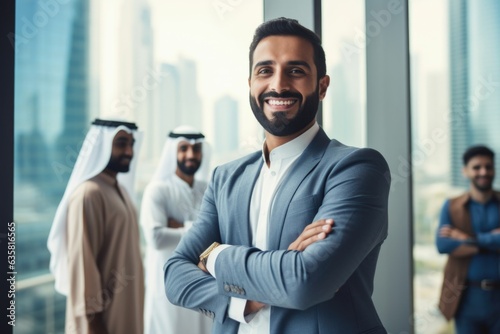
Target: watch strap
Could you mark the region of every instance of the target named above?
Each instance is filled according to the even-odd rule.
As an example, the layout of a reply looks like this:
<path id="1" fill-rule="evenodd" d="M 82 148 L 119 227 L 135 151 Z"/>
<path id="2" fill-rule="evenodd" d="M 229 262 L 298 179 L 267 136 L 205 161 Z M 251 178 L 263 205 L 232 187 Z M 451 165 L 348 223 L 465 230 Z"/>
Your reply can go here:
<path id="1" fill-rule="evenodd" d="M 200 261 L 200 263 L 201 261 L 206 268 L 207 261 L 210 254 L 214 249 L 220 245 L 218 242 L 213 242 L 199 257 Z"/>

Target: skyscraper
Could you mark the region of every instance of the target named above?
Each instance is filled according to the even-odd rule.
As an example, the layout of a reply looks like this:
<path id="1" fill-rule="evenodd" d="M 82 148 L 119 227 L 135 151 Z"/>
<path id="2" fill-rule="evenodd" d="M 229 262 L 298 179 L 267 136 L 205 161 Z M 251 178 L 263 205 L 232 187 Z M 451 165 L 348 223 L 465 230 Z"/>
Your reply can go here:
<path id="1" fill-rule="evenodd" d="M 223 154 L 232 152 L 237 150 L 239 141 L 238 134 L 239 125 L 238 108 L 238 104 L 235 99 L 227 95 L 224 95 L 215 102 L 215 132 L 215 142 L 214 144 L 216 152 Z"/>
<path id="2" fill-rule="evenodd" d="M 197 66 L 195 61 L 187 58 L 181 57 L 177 64 L 179 72 L 179 80 L 180 89 L 179 93 L 180 101 L 180 110 L 178 110 L 181 124 L 189 124 L 198 129 L 202 129 L 203 122 L 202 121 L 202 105 L 197 86 Z"/>
<path id="3" fill-rule="evenodd" d="M 115 30 L 118 46 L 113 52 L 113 57 L 118 66 L 115 73 L 114 83 L 118 89 L 118 96 L 122 98 L 128 107 L 126 111 L 122 110 L 122 115 L 114 115 L 112 110 L 109 114 L 114 117 L 118 116 L 135 121 L 143 132 L 144 136 L 139 159 L 151 159 L 153 155 L 152 146 L 153 138 L 150 130 L 153 126 L 155 111 L 154 96 L 158 86 L 157 78 L 154 73 L 155 69 L 154 56 L 153 33 L 151 21 L 151 9 L 146 0 L 130 0 L 128 1 L 120 1 L 118 6 L 120 13 L 118 20 L 119 29 Z M 101 90 L 106 94 L 107 87 L 103 86 Z M 109 111 L 103 110 L 104 115 Z"/>
<path id="4" fill-rule="evenodd" d="M 500 123 L 500 65 L 497 60 L 500 49 L 500 2 L 493 0 L 478 1 L 464 0 L 450 1 L 450 55 L 451 107 L 449 120 L 451 136 L 452 185 L 466 187 L 467 183 L 461 174 L 462 164 L 462 154 L 469 145 L 484 144 L 489 146 L 500 155 L 500 133 L 497 128 Z M 498 177 L 495 185 L 500 184 Z"/>
<path id="5" fill-rule="evenodd" d="M 49 256 L 46 241 L 55 211 L 69 178 L 88 125 L 89 49 L 89 0 L 53 1 L 17 0 L 16 7 L 15 113 L 14 216 L 16 223 L 16 261 L 17 279 L 16 302 L 17 316 L 25 321 L 17 322 L 16 333 L 58 332 L 64 329 L 64 297 L 54 293 L 53 284 L 48 278 Z M 43 278 L 32 282 L 31 277 Z"/>
<path id="6" fill-rule="evenodd" d="M 89 59 L 88 55 L 89 45 L 89 4 L 88 0 L 78 0 L 74 2 L 74 13 L 70 30 L 69 46 L 69 54 L 66 60 L 67 64 L 67 69 L 65 81 L 62 130 L 56 140 L 55 147 L 54 146 L 56 161 L 52 164 L 54 172 L 58 174 L 59 180 L 58 185 L 60 188 L 59 198 L 63 193 L 69 176 L 76 159 L 69 159 L 70 152 L 78 152 L 81 146 L 83 139 L 88 128 L 89 119 L 88 114 Z M 64 166 L 61 171 L 61 162 Z"/>

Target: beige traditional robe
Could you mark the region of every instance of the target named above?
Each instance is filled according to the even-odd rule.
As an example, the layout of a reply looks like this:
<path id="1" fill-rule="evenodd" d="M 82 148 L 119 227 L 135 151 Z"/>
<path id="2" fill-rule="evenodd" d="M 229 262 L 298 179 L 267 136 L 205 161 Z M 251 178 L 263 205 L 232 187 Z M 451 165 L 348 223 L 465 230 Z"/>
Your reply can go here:
<path id="1" fill-rule="evenodd" d="M 136 210 L 124 188 L 118 186 L 116 179 L 102 173 L 78 186 L 69 200 L 67 228 L 69 280 L 69 289 L 66 312 L 66 333 L 88 333 L 88 323 L 85 315 L 102 312 L 104 322 L 109 334 L 136 333 L 143 333 L 144 278 L 140 247 L 140 241 Z"/>

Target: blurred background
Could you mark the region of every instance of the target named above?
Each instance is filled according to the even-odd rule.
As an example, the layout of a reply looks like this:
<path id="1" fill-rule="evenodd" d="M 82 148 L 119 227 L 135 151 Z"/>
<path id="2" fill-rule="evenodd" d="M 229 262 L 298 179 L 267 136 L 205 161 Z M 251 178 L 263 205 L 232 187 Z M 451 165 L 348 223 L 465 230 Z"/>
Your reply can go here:
<path id="1" fill-rule="evenodd" d="M 468 145 L 484 143 L 500 154 L 500 91 L 500 63 L 497 59 L 500 50 L 500 2 L 493 0 L 375 0 L 307 0 L 202 0 L 180 1 L 146 0 L 15 0 L 16 12 L 15 36 L 14 155 L 14 220 L 16 224 L 16 254 L 17 284 L 15 333 L 64 333 L 65 298 L 54 291 L 46 242 L 54 214 L 91 121 L 97 117 L 117 117 L 136 122 L 144 134 L 139 160 L 136 184 L 138 209 L 144 187 L 149 182 L 169 130 L 181 124 L 189 124 L 202 130 L 212 147 L 212 167 L 260 148 L 264 136 L 248 105 L 248 48 L 256 26 L 271 17 L 292 16 L 322 36 L 331 83 L 318 119 L 329 136 L 349 145 L 375 147 L 381 150 L 391 165 L 393 187 L 391 207 L 390 235 L 382 253 L 377 274 L 375 302 L 390 333 L 453 333 L 450 324 L 446 324 L 436 308 L 445 257 L 437 253 L 434 242 L 439 212 L 445 199 L 466 190 L 467 183 L 461 174 L 461 155 Z M 404 199 L 405 205 L 397 204 L 398 199 Z"/>

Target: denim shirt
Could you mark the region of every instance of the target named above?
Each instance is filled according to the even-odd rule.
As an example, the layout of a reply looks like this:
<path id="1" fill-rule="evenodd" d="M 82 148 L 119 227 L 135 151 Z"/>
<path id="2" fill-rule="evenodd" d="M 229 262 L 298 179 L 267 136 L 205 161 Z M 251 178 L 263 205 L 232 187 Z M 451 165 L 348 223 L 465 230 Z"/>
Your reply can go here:
<path id="1" fill-rule="evenodd" d="M 469 267 L 468 274 L 468 280 L 474 280 L 491 279 L 500 280 L 500 233 L 491 233 L 492 230 L 500 227 L 500 215 L 499 204 L 494 196 L 487 203 L 479 203 L 470 199 L 467 204 L 471 219 L 472 227 L 475 234 L 475 238 L 480 249 L 480 252 L 472 257 Z M 449 200 L 447 200 L 444 205 L 441 212 L 439 226 L 437 231 L 436 242 L 439 253 L 451 253 L 459 246 L 465 242 L 445 237 L 439 237 L 439 229 L 445 225 L 452 225 L 451 218 L 449 212 Z"/>

